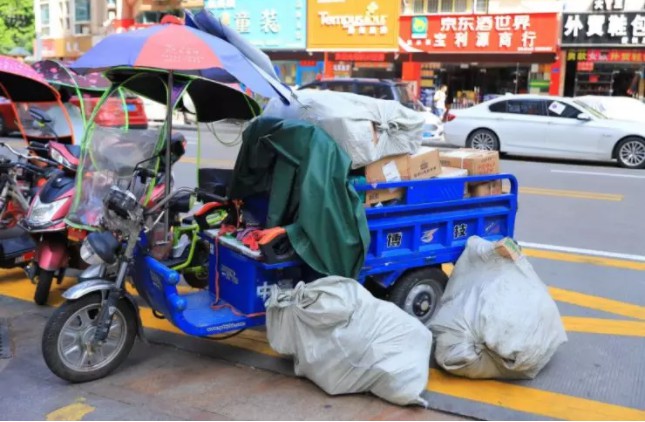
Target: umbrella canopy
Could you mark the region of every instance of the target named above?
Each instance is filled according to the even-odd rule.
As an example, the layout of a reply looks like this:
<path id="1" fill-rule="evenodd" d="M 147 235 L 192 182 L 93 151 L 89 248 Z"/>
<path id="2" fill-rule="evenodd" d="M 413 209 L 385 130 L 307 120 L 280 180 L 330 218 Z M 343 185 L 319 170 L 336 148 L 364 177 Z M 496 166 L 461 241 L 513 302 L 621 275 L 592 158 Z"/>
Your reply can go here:
<path id="1" fill-rule="evenodd" d="M 215 68 L 219 70 L 223 76 L 217 81 L 228 82 L 238 81 L 257 93 L 267 97 L 279 97 L 288 102 L 292 92 L 253 64 L 234 46 L 223 40 L 202 31 L 182 25 L 168 23 L 153 26 L 140 30 L 111 35 L 105 38 L 75 62 L 71 68 L 82 73 L 91 70 L 102 70 L 122 66 L 129 66 L 158 69 L 168 71 L 196 71 Z"/>
<path id="2" fill-rule="evenodd" d="M 186 21 L 186 25 L 201 30 L 226 41 L 238 48 L 249 60 L 261 69 L 268 75 L 276 80 L 280 80 L 271 61 L 267 55 L 259 49 L 250 43 L 234 30 L 228 26 L 223 24 L 220 19 L 216 18 L 212 13 L 204 9 L 194 15 L 189 11 L 185 10 Z"/>
<path id="3" fill-rule="evenodd" d="M 82 75 L 78 74 L 72 70 L 64 63 L 54 60 L 41 60 L 31 66 L 50 83 L 69 87 L 83 91 L 102 92 L 108 89 L 110 85 L 110 81 L 97 72 Z"/>
<path id="4" fill-rule="evenodd" d="M 195 108 L 197 120 L 201 122 L 212 122 L 227 118 L 231 118 L 247 120 L 261 114 L 261 108 L 257 102 L 238 89 L 199 77 L 179 74 L 174 74 L 174 82 L 180 86 L 188 85 L 187 92 L 190 96 Z M 106 72 L 106 78 L 130 91 L 148 98 L 154 101 L 167 105 L 166 76 L 162 72 L 149 69 L 131 68 L 115 68 Z M 180 101 L 178 108 L 182 110 L 188 110 Z"/>
<path id="5" fill-rule="evenodd" d="M 58 92 L 45 79 L 45 78 L 28 65 L 17 60 L 6 56 L 0 56 L 0 95 L 7 95 L 13 102 L 43 102 L 58 101 L 59 97 Z"/>

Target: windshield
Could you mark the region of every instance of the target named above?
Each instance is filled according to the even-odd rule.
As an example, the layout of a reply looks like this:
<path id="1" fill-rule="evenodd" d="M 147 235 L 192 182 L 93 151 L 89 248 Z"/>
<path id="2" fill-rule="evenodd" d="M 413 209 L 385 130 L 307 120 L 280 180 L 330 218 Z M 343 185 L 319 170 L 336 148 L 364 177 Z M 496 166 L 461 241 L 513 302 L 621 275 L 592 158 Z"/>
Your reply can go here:
<path id="1" fill-rule="evenodd" d="M 595 117 L 599 119 L 608 119 L 608 117 L 607 116 L 596 109 L 590 106 L 584 102 L 579 100 L 573 100 L 573 101 L 577 106 L 581 108 L 586 112 Z"/>

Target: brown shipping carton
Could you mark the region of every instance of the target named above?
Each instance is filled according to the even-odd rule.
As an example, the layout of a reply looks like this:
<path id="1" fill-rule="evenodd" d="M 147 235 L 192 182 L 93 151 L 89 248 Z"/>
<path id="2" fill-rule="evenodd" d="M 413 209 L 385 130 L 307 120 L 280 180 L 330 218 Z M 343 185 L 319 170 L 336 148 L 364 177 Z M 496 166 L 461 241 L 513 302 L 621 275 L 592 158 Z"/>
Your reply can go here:
<path id="1" fill-rule="evenodd" d="M 447 167 L 454 167 L 468 170 L 469 175 L 486 175 L 499 173 L 499 153 L 496 151 L 486 151 L 470 149 L 460 149 L 451 151 L 442 151 L 440 154 L 440 161 L 442 166 Z"/>
<path id="2" fill-rule="evenodd" d="M 438 178 L 451 178 L 464 177 L 468 176 L 468 171 L 464 169 L 451 167 L 442 167 L 441 172 L 437 177 Z"/>
<path id="3" fill-rule="evenodd" d="M 407 154 L 387 157 L 370 164 L 365 167 L 365 175 L 368 183 L 374 183 L 393 182 L 405 180 L 415 180 L 433 178 L 441 173 L 441 168 L 438 148 L 421 147 L 416 154 L 409 155 Z"/>
<path id="4" fill-rule="evenodd" d="M 409 170 L 409 180 L 419 180 L 432 178 L 441 174 L 441 168 L 439 152 L 437 148 L 421 147 L 417 153 L 409 156 L 409 162 L 408 166 Z"/>
<path id="5" fill-rule="evenodd" d="M 375 183 L 394 182 L 408 179 L 408 154 L 402 155 L 387 157 L 372 163 L 365 167 L 365 175 L 367 182 L 371 184 Z"/>
<path id="6" fill-rule="evenodd" d="M 404 190 L 400 188 L 398 189 L 385 189 L 368 191 L 366 192 L 365 205 L 369 206 L 383 202 L 399 199 L 403 197 Z"/>
<path id="7" fill-rule="evenodd" d="M 481 197 L 497 195 L 502 195 L 502 180 L 496 180 L 496 181 L 486 182 L 484 183 L 470 184 L 469 188 L 469 192 L 471 197 Z"/>

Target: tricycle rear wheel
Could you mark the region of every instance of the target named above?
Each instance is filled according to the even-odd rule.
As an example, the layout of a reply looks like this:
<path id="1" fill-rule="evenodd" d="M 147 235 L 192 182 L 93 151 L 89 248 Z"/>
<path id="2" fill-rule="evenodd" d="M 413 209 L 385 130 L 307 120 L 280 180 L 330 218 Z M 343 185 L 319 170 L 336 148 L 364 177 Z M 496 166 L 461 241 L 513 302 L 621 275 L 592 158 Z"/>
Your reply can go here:
<path id="1" fill-rule="evenodd" d="M 435 267 L 426 267 L 419 269 L 410 271 L 402 276 L 394 285 L 389 296 L 389 300 L 411 315 L 415 317 L 428 327 L 431 319 L 438 306 L 441 297 L 445 289 L 448 279 L 447 275 L 439 268 Z"/>

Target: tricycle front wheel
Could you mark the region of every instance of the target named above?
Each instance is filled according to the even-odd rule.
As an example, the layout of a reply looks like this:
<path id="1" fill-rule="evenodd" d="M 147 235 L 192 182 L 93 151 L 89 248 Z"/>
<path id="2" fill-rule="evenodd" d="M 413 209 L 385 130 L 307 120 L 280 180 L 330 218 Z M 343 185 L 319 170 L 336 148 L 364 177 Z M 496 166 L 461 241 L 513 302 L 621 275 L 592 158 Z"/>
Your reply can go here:
<path id="1" fill-rule="evenodd" d="M 97 293 L 73 301 L 66 302 L 52 314 L 44 330 L 42 342 L 42 350 L 45 361 L 50 370 L 59 377 L 72 383 L 85 382 L 103 378 L 119 366 L 127 357 L 133 345 L 137 331 L 137 320 L 131 305 L 122 299 L 118 301 L 116 311 L 113 318 L 107 338 L 99 344 L 93 341 L 97 323 L 97 319 L 101 306 L 101 297 Z"/>
<path id="2" fill-rule="evenodd" d="M 406 312 L 420 320 L 425 325 L 429 327 L 430 320 L 437 308 L 449 277 L 439 268 L 433 267 L 427 267 L 408 272 L 399 279 L 394 286 L 389 296 L 390 301 L 394 303 Z"/>

